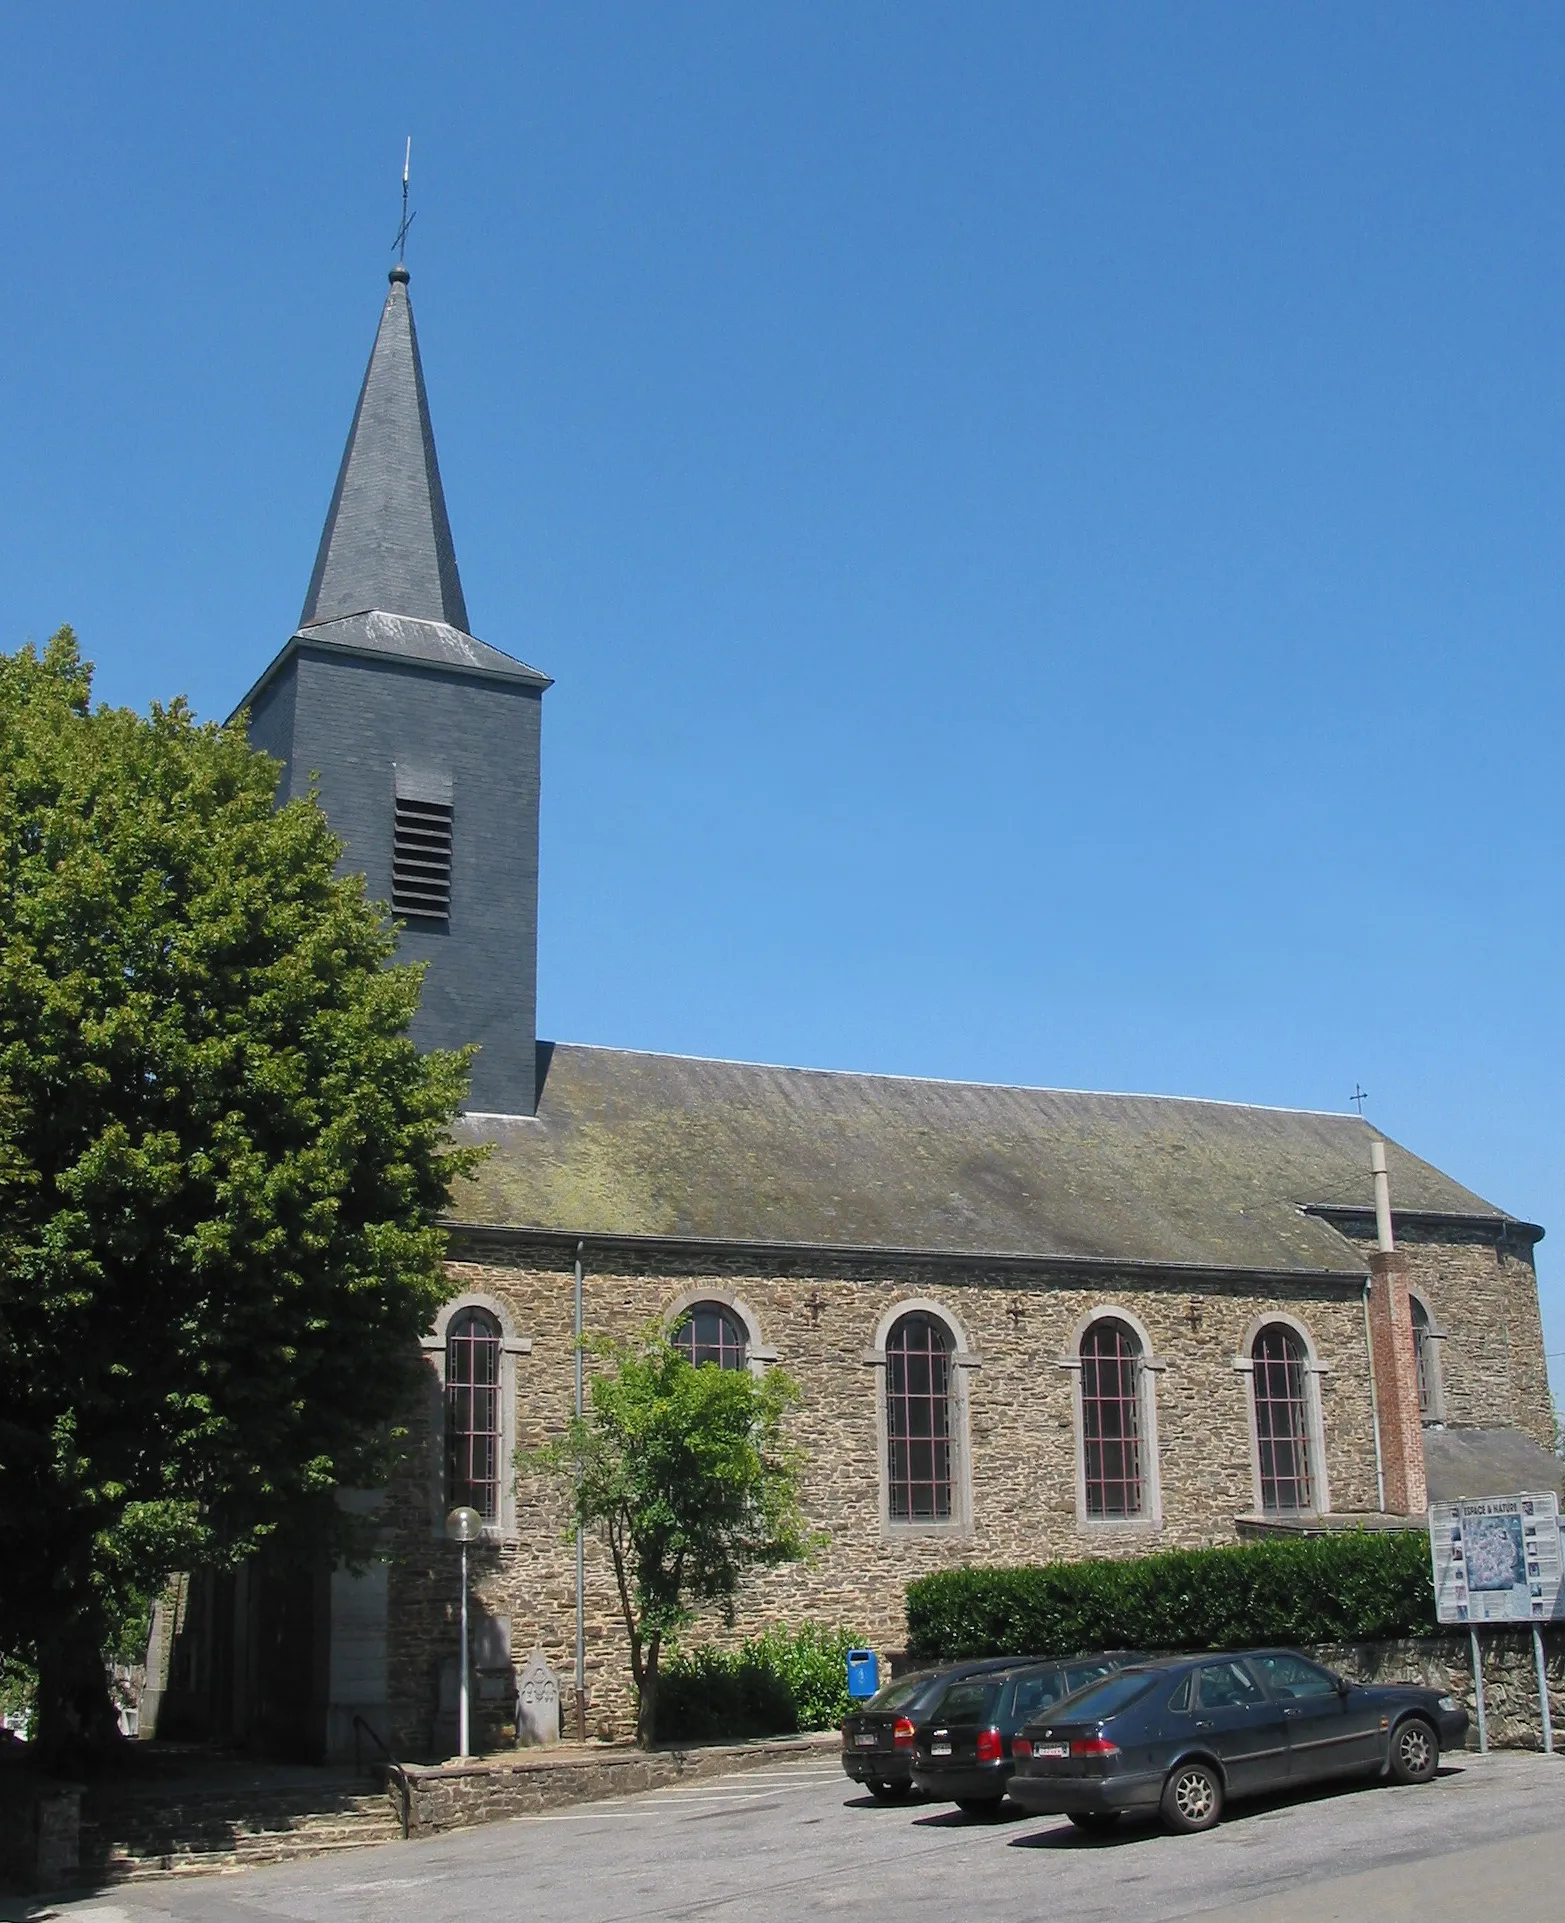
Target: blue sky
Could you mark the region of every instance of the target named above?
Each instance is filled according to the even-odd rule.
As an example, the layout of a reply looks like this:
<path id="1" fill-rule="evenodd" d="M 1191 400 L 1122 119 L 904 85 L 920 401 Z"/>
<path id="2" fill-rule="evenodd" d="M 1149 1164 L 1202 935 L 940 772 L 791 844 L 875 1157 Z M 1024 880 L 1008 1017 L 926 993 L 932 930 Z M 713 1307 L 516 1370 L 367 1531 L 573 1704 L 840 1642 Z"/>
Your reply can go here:
<path id="1" fill-rule="evenodd" d="M 295 622 L 391 259 L 403 138 L 414 136 L 413 289 L 459 557 L 476 632 L 556 676 L 546 711 L 541 1025 L 554 1037 L 769 1060 L 1345 1109 L 1357 1081 L 1384 1129 L 1554 1235 L 1539 1251 L 1551 1351 L 1565 1352 L 1561 812 L 1565 16 L 1555 7 L 821 5 L 74 7 L 7 10 L 0 73 L 5 290 L 0 302 L 0 646 L 75 623 L 108 699 L 227 712 Z"/>

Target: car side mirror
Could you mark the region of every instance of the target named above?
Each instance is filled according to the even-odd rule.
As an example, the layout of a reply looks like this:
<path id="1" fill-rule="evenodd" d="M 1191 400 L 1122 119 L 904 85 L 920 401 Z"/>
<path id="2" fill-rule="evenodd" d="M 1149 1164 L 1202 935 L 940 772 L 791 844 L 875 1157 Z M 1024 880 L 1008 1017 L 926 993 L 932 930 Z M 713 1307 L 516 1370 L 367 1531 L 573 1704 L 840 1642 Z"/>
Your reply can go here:
<path id="1" fill-rule="evenodd" d="M 1350 1681 L 1340 1675 L 1335 1675 L 1334 1680 L 1336 1692 L 1339 1696 L 1346 1698 L 1351 1692 L 1353 1686 Z"/>

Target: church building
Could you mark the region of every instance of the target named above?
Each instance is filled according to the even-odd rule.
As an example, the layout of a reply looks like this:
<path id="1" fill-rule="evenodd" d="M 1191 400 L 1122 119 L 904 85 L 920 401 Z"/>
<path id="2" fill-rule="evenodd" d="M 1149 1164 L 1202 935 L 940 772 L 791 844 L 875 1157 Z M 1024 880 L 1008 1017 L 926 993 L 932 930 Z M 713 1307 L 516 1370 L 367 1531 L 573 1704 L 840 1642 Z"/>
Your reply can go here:
<path id="1" fill-rule="evenodd" d="M 694 1360 L 797 1379 L 806 1509 L 828 1544 L 812 1562 L 764 1573 L 744 1592 L 738 1633 L 812 1618 L 897 1650 L 907 1581 L 941 1567 L 1139 1553 L 1283 1531 L 1421 1526 L 1426 1501 L 1559 1484 L 1532 1249 L 1542 1234 L 1351 1115 L 756 1065 L 539 1040 L 535 1025 L 540 736 L 548 676 L 469 632 L 404 269 L 395 267 L 298 627 L 241 701 L 253 740 L 282 763 L 282 798 L 315 784 L 351 867 L 404 925 L 403 952 L 429 965 L 414 1037 L 424 1047 L 480 1044 L 462 1136 L 493 1151 L 451 1200 L 449 1299 L 426 1334 L 427 1392 L 395 1485 L 359 1499 L 379 1528 L 383 1559 L 363 1571 L 319 1571 L 307 1593 L 266 1601 L 263 1582 L 192 1585 L 167 1625 L 163 1727 L 256 1735 L 317 1753 L 351 1754 L 356 1717 L 404 1759 L 455 1749 L 456 1553 L 442 1532 L 449 1507 L 477 1509 L 478 1695 L 491 1741 L 517 1666 L 540 1648 L 561 1680 L 568 1724 L 623 1735 L 634 1721 L 627 1652 L 607 1553 L 587 1541 L 583 1582 L 555 1500 L 512 1466 L 516 1453 L 557 1435 L 574 1407 L 577 1303 L 587 1335 L 627 1336 L 658 1319 Z M 289 1688 L 264 1680 L 265 1637 L 296 1650 Z"/>

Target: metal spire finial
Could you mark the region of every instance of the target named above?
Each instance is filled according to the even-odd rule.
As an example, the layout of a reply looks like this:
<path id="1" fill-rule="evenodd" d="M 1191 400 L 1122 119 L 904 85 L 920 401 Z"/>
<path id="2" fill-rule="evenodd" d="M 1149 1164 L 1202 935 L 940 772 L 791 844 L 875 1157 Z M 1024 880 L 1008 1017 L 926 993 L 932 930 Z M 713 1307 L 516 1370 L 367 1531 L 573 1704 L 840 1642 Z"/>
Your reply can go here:
<path id="1" fill-rule="evenodd" d="M 1362 1120 L 1365 1104 L 1369 1098 L 1368 1092 L 1362 1090 L 1356 1080 L 1354 1093 L 1350 1098 L 1358 1110 L 1359 1115 Z"/>
<path id="2" fill-rule="evenodd" d="M 411 148 L 411 135 L 406 144 L 402 185 L 402 218 L 394 243 L 398 250 L 398 266 L 405 266 L 405 250 L 408 231 L 416 214 L 410 214 L 408 206 Z"/>

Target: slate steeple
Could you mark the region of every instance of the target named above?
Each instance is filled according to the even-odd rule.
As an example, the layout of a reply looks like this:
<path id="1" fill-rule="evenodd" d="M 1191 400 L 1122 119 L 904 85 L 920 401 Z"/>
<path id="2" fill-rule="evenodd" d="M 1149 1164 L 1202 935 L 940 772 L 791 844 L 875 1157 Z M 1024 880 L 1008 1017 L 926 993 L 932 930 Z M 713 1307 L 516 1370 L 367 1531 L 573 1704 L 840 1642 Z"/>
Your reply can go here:
<path id="1" fill-rule="evenodd" d="M 371 609 L 445 624 L 465 634 L 468 619 L 441 482 L 405 268 L 400 262 L 390 273 L 390 285 L 342 461 L 300 621 L 300 628 Z"/>
<path id="2" fill-rule="evenodd" d="M 471 635 L 438 466 L 405 268 L 394 267 L 326 520 L 299 627 L 245 697 L 250 740 L 280 761 L 279 800 L 314 791 L 344 846 L 343 870 L 364 873 L 369 891 L 401 924 L 400 953 L 427 966 L 412 1038 L 424 1049 L 479 1045 L 469 1095 L 471 1111 L 526 1116 L 534 1111 L 536 1090 L 536 945 L 541 699 L 549 677 Z"/>

